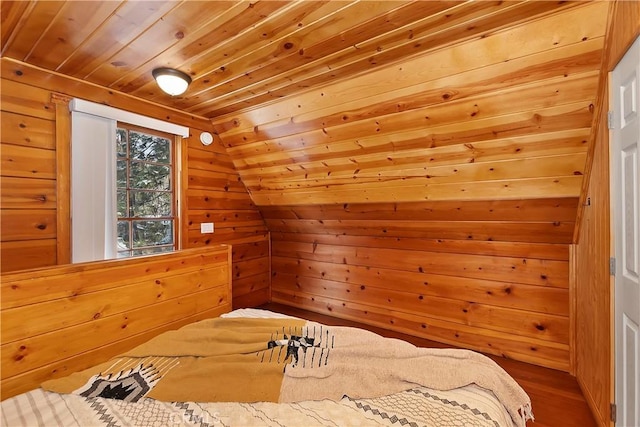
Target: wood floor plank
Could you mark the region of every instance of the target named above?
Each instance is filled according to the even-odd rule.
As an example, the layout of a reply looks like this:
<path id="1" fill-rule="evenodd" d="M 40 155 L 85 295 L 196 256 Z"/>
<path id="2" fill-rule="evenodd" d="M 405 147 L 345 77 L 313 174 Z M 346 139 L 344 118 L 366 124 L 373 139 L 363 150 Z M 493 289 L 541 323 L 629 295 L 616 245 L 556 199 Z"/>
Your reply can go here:
<path id="1" fill-rule="evenodd" d="M 530 422 L 526 425 L 538 427 L 595 427 L 596 423 L 577 382 L 576 378 L 567 373 L 496 356 L 486 355 L 491 358 L 510 374 L 530 396 L 536 423 Z M 348 326 L 357 327 L 369 330 L 383 336 L 401 339 L 420 347 L 447 348 L 451 346 L 433 341 L 359 323 L 332 317 L 276 303 L 269 303 L 258 307 L 268 310 L 302 318 L 333 326 Z"/>

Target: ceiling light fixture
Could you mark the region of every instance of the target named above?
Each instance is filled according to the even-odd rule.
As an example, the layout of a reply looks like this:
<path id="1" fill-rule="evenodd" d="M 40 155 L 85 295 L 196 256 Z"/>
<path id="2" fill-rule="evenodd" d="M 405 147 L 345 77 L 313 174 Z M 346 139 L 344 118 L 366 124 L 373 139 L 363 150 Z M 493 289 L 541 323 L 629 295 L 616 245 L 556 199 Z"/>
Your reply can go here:
<path id="1" fill-rule="evenodd" d="M 163 91 L 172 96 L 180 95 L 185 92 L 188 86 L 192 81 L 189 75 L 179 70 L 168 68 L 157 68 L 152 71 L 152 74 L 158 85 Z"/>

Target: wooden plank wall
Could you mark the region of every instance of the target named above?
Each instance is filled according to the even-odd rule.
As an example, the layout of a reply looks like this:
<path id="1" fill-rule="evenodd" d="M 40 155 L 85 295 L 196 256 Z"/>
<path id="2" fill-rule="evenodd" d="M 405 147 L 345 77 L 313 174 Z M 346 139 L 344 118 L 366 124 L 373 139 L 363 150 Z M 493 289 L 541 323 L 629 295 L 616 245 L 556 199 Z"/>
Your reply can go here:
<path id="1" fill-rule="evenodd" d="M 263 207 L 263 214 L 272 233 L 272 301 L 278 302 L 464 347 L 501 355 L 541 365 L 567 370 L 569 359 L 569 325 L 568 240 L 577 198 L 550 200 L 543 206 L 533 201 L 461 202 L 425 202 L 388 205 L 381 204 L 325 205 L 310 207 Z M 553 226 L 560 217 L 562 226 Z"/>
<path id="2" fill-rule="evenodd" d="M 0 180 L 0 219 L 2 226 L 0 232 L 0 271 L 8 271 L 57 264 L 56 243 L 57 234 L 56 225 L 57 219 L 55 114 L 57 106 L 51 102 L 51 95 L 49 91 L 2 79 L 2 86 L 0 112 L 1 129 L 0 154 L 1 159 Z"/>
<path id="3" fill-rule="evenodd" d="M 2 184 L 2 227 L 0 235 L 2 249 L 0 265 L 3 272 L 56 264 L 56 176 L 55 105 L 50 102 L 51 93 L 61 93 L 170 121 L 190 127 L 191 136 L 183 141 L 182 200 L 184 217 L 182 221 L 183 247 L 188 248 L 221 243 L 233 244 L 234 254 L 234 305 L 238 307 L 260 304 L 269 301 L 269 239 L 267 230 L 259 212 L 254 206 L 219 140 L 207 148 L 198 141 L 201 131 L 212 131 L 210 120 L 172 110 L 93 85 L 7 59 L 2 57 L 2 168 L 0 180 Z M 215 222 L 215 234 L 200 234 L 200 222 Z"/>
<path id="4" fill-rule="evenodd" d="M 42 381 L 66 375 L 102 362 L 147 340 L 160 333 L 199 320 L 212 317 L 231 310 L 231 247 L 223 245 L 217 245 L 204 248 L 192 249 L 154 256 L 47 267 L 15 273 L 4 273 L 1 277 L 1 323 L 2 343 L 0 349 L 2 399 L 36 388 Z"/>
<path id="5" fill-rule="evenodd" d="M 590 166 L 584 192 L 576 249 L 576 330 L 576 376 L 597 422 L 601 426 L 613 425 L 610 415 L 610 403 L 614 403 L 614 373 L 613 366 L 614 336 L 613 300 L 614 296 L 613 280 L 609 273 L 609 258 L 613 252 L 612 246 L 610 201 L 609 156 L 609 132 L 607 128 L 607 113 L 609 101 L 608 85 L 605 79 L 599 98 L 599 104 L 603 106 L 597 119 L 597 130 L 590 148 Z M 605 58 L 603 65 L 604 79 L 607 72 L 612 71 L 633 41 L 640 35 L 640 2 L 617 1 L 609 17 Z"/>
<path id="6" fill-rule="evenodd" d="M 256 108 L 215 118 L 214 125 L 272 233 L 272 297 L 273 301 L 563 370 L 571 370 L 571 339 L 569 258 L 604 43 L 608 3 L 581 3 L 560 12 L 440 49 L 420 53 L 410 59 L 383 67 Z"/>
<path id="7" fill-rule="evenodd" d="M 233 308 L 257 306 L 270 300 L 270 241 L 264 220 L 251 199 L 225 149 L 217 136 L 211 145 L 205 147 L 200 143 L 199 136 L 202 130 L 190 129 L 190 135 L 185 142 L 188 171 L 183 183 L 186 187 L 184 201 L 187 207 L 187 218 L 183 227 L 183 237 L 184 247 L 198 247 L 220 243 L 233 244 Z M 214 222 L 215 234 L 201 234 L 199 225 L 204 222 Z"/>

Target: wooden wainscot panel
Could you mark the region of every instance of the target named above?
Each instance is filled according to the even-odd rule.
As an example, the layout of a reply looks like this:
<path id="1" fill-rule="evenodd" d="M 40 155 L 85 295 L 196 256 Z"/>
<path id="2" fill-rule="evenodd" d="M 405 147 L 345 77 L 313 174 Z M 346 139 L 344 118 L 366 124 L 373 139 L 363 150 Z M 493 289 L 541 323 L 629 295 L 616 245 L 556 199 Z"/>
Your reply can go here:
<path id="1" fill-rule="evenodd" d="M 2 336 L 1 357 L 3 398 L 38 386 L 41 381 L 98 363 L 162 331 L 182 325 L 189 321 L 216 315 L 231 309 L 231 246 L 218 245 L 208 248 L 191 249 L 152 256 L 50 267 L 2 275 Z"/>
<path id="2" fill-rule="evenodd" d="M 68 298 L 138 282 L 151 275 L 160 278 L 181 272 L 198 271 L 208 266 L 226 262 L 231 252 L 226 246 L 216 245 L 209 248 L 178 251 L 156 256 L 148 256 L 117 260 L 111 260 L 94 263 L 84 263 L 32 270 L 3 275 L 1 285 L 2 309 L 11 308 L 51 300 L 57 298 Z"/>
<path id="3" fill-rule="evenodd" d="M 226 285 L 214 289 L 195 293 L 130 311 L 122 314 L 96 319 L 90 322 L 23 339 L 2 345 L 1 349 L 2 374 L 8 378 L 45 365 L 54 360 L 70 357 L 109 343 L 119 341 L 144 332 L 150 329 L 188 317 L 215 306 L 229 303 Z"/>
<path id="4" fill-rule="evenodd" d="M 79 295 L 74 297 L 57 299 L 2 311 L 2 343 L 12 342 L 26 336 L 33 336 L 51 331 L 57 325 L 60 329 L 121 313 L 128 313 L 132 310 L 222 286 L 226 293 L 226 280 L 229 274 L 228 266 L 223 264 L 216 267 L 159 278 L 155 276 L 133 284 Z M 29 323 L 20 321 L 26 318 L 30 318 Z"/>
<path id="5" fill-rule="evenodd" d="M 498 355 L 556 369 L 568 370 L 568 345 L 526 337 L 521 337 L 508 333 L 488 330 L 484 328 L 456 324 L 442 320 L 426 318 L 419 313 L 409 313 L 395 310 L 381 309 L 367 305 L 300 293 L 293 295 L 285 294 L 273 289 L 272 294 L 273 302 L 283 303 L 328 315 L 355 321 L 430 339 L 457 346 L 463 345 L 467 348 Z"/>
<path id="6" fill-rule="evenodd" d="M 90 351 L 52 362 L 42 367 L 2 380 L 0 392 L 3 399 L 31 390 L 46 380 L 62 377 L 77 371 L 88 368 L 117 355 L 145 342 L 163 332 L 176 329 L 182 326 L 201 320 L 218 316 L 230 310 L 229 305 L 224 305 L 210 309 L 189 317 L 151 329 L 141 334 L 135 335 L 120 341 L 110 342 L 106 345 L 102 346 Z"/>

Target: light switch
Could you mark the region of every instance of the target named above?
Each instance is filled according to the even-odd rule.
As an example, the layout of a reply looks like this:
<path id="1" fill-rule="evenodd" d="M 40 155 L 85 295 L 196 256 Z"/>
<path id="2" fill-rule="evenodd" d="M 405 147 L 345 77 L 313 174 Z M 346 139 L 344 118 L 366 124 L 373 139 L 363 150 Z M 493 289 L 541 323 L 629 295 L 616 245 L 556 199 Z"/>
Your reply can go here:
<path id="1" fill-rule="evenodd" d="M 201 223 L 201 233 L 205 234 L 206 233 L 214 233 L 214 223 Z"/>

